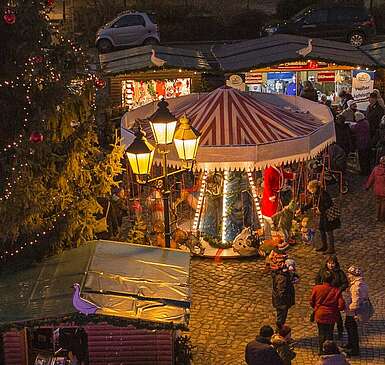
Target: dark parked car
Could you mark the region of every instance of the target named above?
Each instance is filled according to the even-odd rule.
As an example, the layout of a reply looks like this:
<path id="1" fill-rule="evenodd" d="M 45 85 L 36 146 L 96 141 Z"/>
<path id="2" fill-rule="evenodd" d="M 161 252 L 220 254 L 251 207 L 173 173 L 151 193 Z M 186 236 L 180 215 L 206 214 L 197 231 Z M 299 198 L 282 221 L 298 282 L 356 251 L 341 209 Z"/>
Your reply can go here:
<path id="1" fill-rule="evenodd" d="M 340 40 L 349 42 L 354 46 L 358 47 L 367 41 L 376 34 L 375 21 L 367 9 L 363 7 L 343 6 L 337 7 L 309 7 L 304 9 L 289 20 L 273 26 L 266 26 L 265 31 L 269 34 L 280 33 L 304 35 L 304 36 Z"/>

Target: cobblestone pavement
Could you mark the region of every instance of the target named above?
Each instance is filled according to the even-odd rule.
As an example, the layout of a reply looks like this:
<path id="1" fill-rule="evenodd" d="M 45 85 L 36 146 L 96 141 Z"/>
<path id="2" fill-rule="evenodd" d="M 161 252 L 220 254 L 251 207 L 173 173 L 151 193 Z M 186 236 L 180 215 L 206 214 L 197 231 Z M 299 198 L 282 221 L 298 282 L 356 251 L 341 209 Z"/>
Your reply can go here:
<path id="1" fill-rule="evenodd" d="M 192 262 L 192 303 L 190 327 L 192 340 L 194 347 L 194 365 L 244 365 L 244 349 L 247 342 L 252 341 L 263 323 L 272 325 L 276 322 L 271 304 L 271 275 L 262 274 L 263 259 L 228 260 L 217 263 L 209 259 L 194 258 Z M 361 358 L 351 358 L 351 364 L 374 365 L 385 364 L 385 247 L 385 225 L 375 222 L 374 200 L 371 193 L 362 191 L 362 179 L 356 177 L 350 193 L 344 196 L 342 205 L 343 227 L 336 233 L 336 248 L 341 265 L 346 270 L 349 265 L 355 263 L 363 268 L 370 290 L 370 295 L 376 311 L 375 315 L 363 330 L 364 334 L 361 339 Z M 287 323 L 293 328 L 292 334 L 297 343 L 297 356 L 292 364 L 316 364 L 318 357 L 316 326 L 308 321 L 310 310 L 308 302 L 315 274 L 323 260 L 323 256 L 319 254 L 310 246 L 301 244 L 290 252 L 290 256 L 296 259 L 301 281 L 296 287 L 296 306 L 290 310 Z"/>

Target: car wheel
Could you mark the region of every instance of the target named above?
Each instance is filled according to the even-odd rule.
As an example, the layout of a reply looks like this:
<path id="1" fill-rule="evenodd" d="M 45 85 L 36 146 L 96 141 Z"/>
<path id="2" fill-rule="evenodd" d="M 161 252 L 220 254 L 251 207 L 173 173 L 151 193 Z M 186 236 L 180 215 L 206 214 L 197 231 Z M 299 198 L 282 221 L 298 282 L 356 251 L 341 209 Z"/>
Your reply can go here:
<path id="1" fill-rule="evenodd" d="M 143 43 L 143 45 L 158 45 L 159 43 L 157 39 L 151 37 L 146 39 L 145 39 Z"/>
<path id="2" fill-rule="evenodd" d="M 98 50 L 102 53 L 106 53 L 112 51 L 113 47 L 111 42 L 109 40 L 105 39 L 100 39 L 97 45 Z"/>
<path id="3" fill-rule="evenodd" d="M 362 33 L 358 32 L 354 32 L 350 34 L 349 39 L 350 44 L 355 47 L 358 47 L 362 46 L 365 40 L 365 36 Z"/>

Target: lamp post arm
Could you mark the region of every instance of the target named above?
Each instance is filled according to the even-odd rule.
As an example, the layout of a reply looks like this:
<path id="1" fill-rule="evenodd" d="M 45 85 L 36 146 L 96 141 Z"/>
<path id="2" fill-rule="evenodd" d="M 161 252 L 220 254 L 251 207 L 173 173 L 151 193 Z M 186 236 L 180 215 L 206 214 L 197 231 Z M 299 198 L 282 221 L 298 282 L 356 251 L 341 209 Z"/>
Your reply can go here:
<path id="1" fill-rule="evenodd" d="M 173 176 L 186 171 L 190 171 L 192 169 L 188 168 L 181 168 L 181 169 L 168 173 L 167 172 L 167 177 Z M 150 183 L 155 182 L 160 180 L 164 180 L 165 176 L 164 173 L 163 175 L 147 180 L 146 183 Z M 163 169 L 164 171 L 164 168 Z"/>
<path id="2" fill-rule="evenodd" d="M 164 160 L 163 163 L 163 188 L 162 193 L 164 209 L 164 226 L 165 244 L 166 248 L 170 248 L 171 238 L 170 216 L 169 201 L 169 197 L 170 193 L 168 183 L 168 178 L 167 157 L 167 153 L 166 151 L 163 155 Z"/>

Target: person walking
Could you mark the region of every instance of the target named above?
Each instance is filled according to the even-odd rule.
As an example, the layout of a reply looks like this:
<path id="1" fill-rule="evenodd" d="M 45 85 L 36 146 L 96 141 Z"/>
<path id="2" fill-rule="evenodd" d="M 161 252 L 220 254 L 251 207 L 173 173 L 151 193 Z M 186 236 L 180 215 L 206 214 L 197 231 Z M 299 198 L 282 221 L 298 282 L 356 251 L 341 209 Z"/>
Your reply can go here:
<path id="1" fill-rule="evenodd" d="M 356 123 L 350 126 L 353 133 L 358 154 L 359 160 L 360 165 L 361 175 L 368 176 L 370 173 L 370 131 L 369 124 L 364 114 L 360 112 L 355 112 Z"/>
<path id="2" fill-rule="evenodd" d="M 348 122 L 355 122 L 355 112 L 357 112 L 357 105 L 356 101 L 352 100 L 347 101 L 347 103 L 348 107 L 341 112 L 340 115 L 344 117 L 347 123 Z"/>
<path id="3" fill-rule="evenodd" d="M 278 354 L 274 348 L 271 344 L 271 338 L 274 333 L 273 328 L 265 325 L 261 327 L 259 335 L 256 339 L 248 343 L 245 350 L 245 360 L 248 365 L 284 365 L 281 359 Z"/>
<path id="4" fill-rule="evenodd" d="M 341 269 L 336 255 L 331 255 L 326 258 L 325 263 L 321 267 L 315 278 L 315 284 L 318 285 L 322 284 L 326 273 L 331 273 L 333 277 L 331 285 L 339 289 L 343 292 L 348 288 L 349 284 L 347 277 L 343 270 Z M 338 315 L 337 323 L 338 339 L 341 340 L 343 336 L 343 322 L 341 312 L 339 312 Z"/>
<path id="5" fill-rule="evenodd" d="M 272 276 L 272 304 L 276 311 L 276 324 L 277 330 L 281 329 L 286 321 L 289 309 L 295 304 L 295 290 L 294 285 L 298 280 L 298 276 L 295 272 L 295 265 L 293 260 L 286 260 L 284 264 L 276 270 L 272 270 L 271 274 Z"/>
<path id="6" fill-rule="evenodd" d="M 291 365 L 292 360 L 297 356 L 294 350 L 293 342 L 291 338 L 291 329 L 288 325 L 283 325 L 276 335 L 275 333 L 271 338 L 271 342 L 273 346 L 282 360 L 284 365 Z"/>
<path id="7" fill-rule="evenodd" d="M 328 270 L 323 277 L 323 283 L 319 285 L 315 285 L 312 290 L 310 304 L 314 311 L 314 319 L 317 323 L 319 336 L 319 353 L 323 355 L 323 344 L 325 340 L 333 340 L 333 332 L 334 326 L 338 319 L 338 313 L 345 308 L 345 303 L 340 289 L 332 286 L 333 276 Z"/>
<path id="8" fill-rule="evenodd" d="M 318 102 L 318 97 L 317 92 L 313 85 L 311 81 L 304 81 L 303 86 L 304 84 L 304 86 L 300 94 L 300 96 L 309 100 L 316 102 Z"/>
<path id="9" fill-rule="evenodd" d="M 313 180 L 308 183 L 307 189 L 312 195 L 312 201 L 301 209 L 302 213 L 311 208 L 314 208 L 319 215 L 319 229 L 321 238 L 322 246 L 316 249 L 317 252 L 323 252 L 326 254 L 335 254 L 334 239 L 334 230 L 340 228 L 341 224 L 339 217 L 331 218 L 330 216 L 328 219 L 327 210 L 333 206 L 333 202 L 330 196 L 326 190 L 322 188 L 320 182 L 316 180 Z"/>
<path id="10" fill-rule="evenodd" d="M 367 181 L 365 186 L 368 191 L 373 185 L 374 194 L 376 198 L 377 208 L 377 221 L 381 222 L 385 222 L 385 155 L 380 158 L 379 164 L 374 168 Z"/>
<path id="11" fill-rule="evenodd" d="M 347 360 L 344 354 L 341 353 L 338 347 L 335 342 L 328 340 L 326 340 L 323 345 L 323 351 L 324 355 L 321 355 L 319 360 L 316 365 L 350 365 L 350 364 Z"/>
<path id="12" fill-rule="evenodd" d="M 346 349 L 349 356 L 357 356 L 360 354 L 359 343 L 359 338 L 357 321 L 366 322 L 370 319 L 370 313 L 369 306 L 370 306 L 368 285 L 364 281 L 362 272 L 359 267 L 352 265 L 348 270 L 349 289 L 347 293 L 346 305 L 345 314 L 346 312 L 345 326 L 348 336 L 348 341 L 347 345 L 343 346 Z"/>

